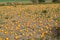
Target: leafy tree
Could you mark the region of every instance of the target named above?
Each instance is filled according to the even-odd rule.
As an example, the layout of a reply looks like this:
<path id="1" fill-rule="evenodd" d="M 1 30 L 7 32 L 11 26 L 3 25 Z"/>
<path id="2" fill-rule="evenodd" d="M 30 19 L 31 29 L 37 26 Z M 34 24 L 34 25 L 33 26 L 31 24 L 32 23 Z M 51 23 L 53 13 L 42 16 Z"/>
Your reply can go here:
<path id="1" fill-rule="evenodd" d="M 34 3 L 36 3 L 45 2 L 45 0 L 30 0 Z"/>
<path id="2" fill-rule="evenodd" d="M 60 2 L 60 0 L 53 0 L 53 2 Z"/>

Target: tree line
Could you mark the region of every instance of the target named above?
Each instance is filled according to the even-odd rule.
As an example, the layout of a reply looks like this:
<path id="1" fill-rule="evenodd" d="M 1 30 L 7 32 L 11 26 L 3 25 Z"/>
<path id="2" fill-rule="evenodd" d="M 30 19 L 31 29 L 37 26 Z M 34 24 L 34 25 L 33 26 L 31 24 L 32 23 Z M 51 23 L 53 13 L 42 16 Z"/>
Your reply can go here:
<path id="1" fill-rule="evenodd" d="M 30 0 L 34 3 L 41 3 L 46 1 L 48 0 Z M 53 4 L 55 2 L 56 3 L 60 3 L 60 0 L 52 0 Z"/>

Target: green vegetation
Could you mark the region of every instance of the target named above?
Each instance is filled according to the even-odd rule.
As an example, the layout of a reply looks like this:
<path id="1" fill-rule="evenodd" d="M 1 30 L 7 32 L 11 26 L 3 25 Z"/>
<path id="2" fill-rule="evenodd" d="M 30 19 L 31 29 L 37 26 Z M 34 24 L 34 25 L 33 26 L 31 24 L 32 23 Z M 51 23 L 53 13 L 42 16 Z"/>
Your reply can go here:
<path id="1" fill-rule="evenodd" d="M 25 1 L 30 1 L 28 0 L 0 0 L 0 2 L 8 2 L 15 1 L 13 2 L 17 1 L 16 2 L 22 1 L 20 2 Z"/>
<path id="2" fill-rule="evenodd" d="M 60 17 L 56 17 L 58 18 L 54 19 L 60 22 Z"/>

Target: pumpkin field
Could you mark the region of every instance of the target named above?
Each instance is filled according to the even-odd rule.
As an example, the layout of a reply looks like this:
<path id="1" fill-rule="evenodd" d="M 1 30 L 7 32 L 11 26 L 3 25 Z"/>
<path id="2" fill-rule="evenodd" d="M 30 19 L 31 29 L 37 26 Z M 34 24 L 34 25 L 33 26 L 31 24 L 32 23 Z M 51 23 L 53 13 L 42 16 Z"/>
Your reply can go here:
<path id="1" fill-rule="evenodd" d="M 57 37 L 57 34 L 55 30 L 53 33 L 52 29 L 53 31 L 53 28 L 59 29 L 60 30 L 59 27 L 60 29 L 60 4 L 56 3 L 58 4 L 44 4 L 30 5 L 16 5 L 15 7 L 13 6 L 0 6 L 0 40 L 60 40 L 60 35 L 59 33 L 59 38 L 55 38 Z M 57 32 L 59 32 L 60 34 L 60 31 Z"/>

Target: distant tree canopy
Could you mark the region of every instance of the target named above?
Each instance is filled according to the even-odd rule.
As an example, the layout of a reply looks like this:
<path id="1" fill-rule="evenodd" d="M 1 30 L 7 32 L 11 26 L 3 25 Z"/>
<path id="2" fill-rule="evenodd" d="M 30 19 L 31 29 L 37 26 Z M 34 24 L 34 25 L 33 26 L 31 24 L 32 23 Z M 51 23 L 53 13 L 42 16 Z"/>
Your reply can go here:
<path id="1" fill-rule="evenodd" d="M 53 2 L 60 2 L 60 0 L 53 0 Z"/>
<path id="2" fill-rule="evenodd" d="M 36 3 L 45 2 L 45 0 L 30 0 L 34 3 Z"/>
<path id="3" fill-rule="evenodd" d="M 36 3 L 45 2 L 45 0 L 30 0 L 34 3 Z"/>
<path id="4" fill-rule="evenodd" d="M 47 1 L 48 0 L 30 0 L 34 3 L 39 3 Z M 52 2 L 60 2 L 60 0 L 52 0 Z"/>

